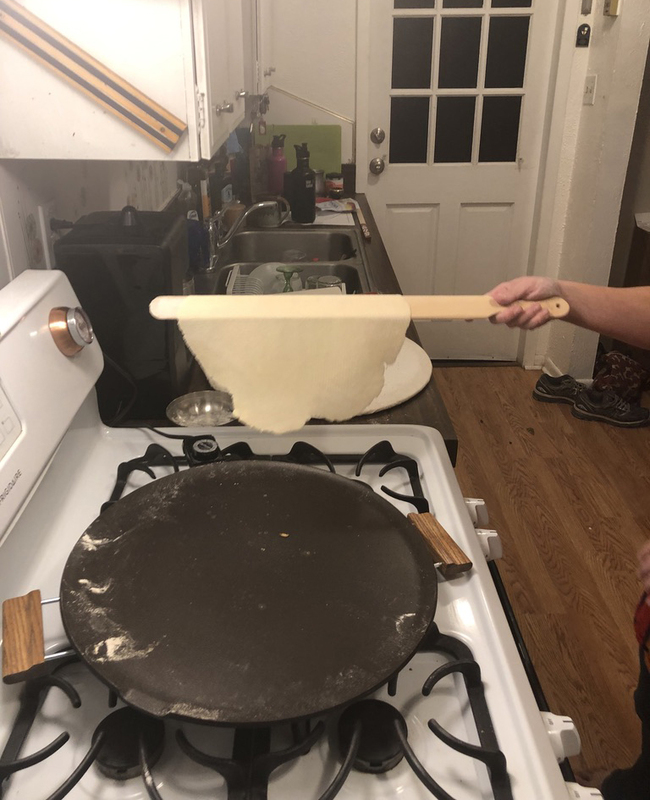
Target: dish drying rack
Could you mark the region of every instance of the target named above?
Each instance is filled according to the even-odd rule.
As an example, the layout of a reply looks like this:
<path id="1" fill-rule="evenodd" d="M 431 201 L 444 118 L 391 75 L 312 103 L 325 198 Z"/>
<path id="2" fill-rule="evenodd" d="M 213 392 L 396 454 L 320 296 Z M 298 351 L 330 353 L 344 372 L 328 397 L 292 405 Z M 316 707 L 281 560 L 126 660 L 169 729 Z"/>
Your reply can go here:
<path id="1" fill-rule="evenodd" d="M 257 278 L 241 274 L 239 265 L 234 265 L 229 274 L 226 281 L 226 295 L 260 295 L 264 294 L 262 282 Z"/>

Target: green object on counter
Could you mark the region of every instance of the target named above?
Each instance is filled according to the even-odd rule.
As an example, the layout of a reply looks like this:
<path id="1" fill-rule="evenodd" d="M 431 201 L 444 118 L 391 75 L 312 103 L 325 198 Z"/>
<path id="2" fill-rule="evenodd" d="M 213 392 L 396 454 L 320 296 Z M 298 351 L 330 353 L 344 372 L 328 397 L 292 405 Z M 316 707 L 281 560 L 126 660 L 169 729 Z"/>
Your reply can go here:
<path id="1" fill-rule="evenodd" d="M 329 172 L 341 172 L 341 125 L 290 125 L 268 124 L 265 135 L 255 131 L 255 145 L 270 145 L 275 137 L 282 134 L 286 134 L 285 149 L 287 161 L 287 170 L 292 171 L 297 165 L 295 146 L 305 142 L 309 142 L 310 164 L 313 169 Z"/>

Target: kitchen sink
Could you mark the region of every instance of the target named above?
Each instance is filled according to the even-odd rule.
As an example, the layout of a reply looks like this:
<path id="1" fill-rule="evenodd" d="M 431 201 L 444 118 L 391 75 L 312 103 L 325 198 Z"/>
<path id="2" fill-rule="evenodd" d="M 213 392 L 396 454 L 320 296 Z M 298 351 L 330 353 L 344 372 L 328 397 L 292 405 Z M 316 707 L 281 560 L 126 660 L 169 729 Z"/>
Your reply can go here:
<path id="1" fill-rule="evenodd" d="M 339 277 L 345 285 L 347 294 L 356 294 L 369 292 L 371 289 L 364 269 L 358 265 L 342 262 L 311 262 L 298 265 L 303 268 L 300 278 L 304 285 L 307 278 L 314 275 L 333 275 Z M 247 276 L 260 264 L 256 262 L 231 264 L 218 269 L 214 291 L 215 294 L 226 294 L 227 282 L 232 269 L 238 267 L 240 276 Z"/>
<path id="2" fill-rule="evenodd" d="M 299 264 L 303 271 L 300 276 L 303 283 L 312 275 L 335 275 L 344 282 L 347 294 L 364 293 L 374 291 L 375 287 L 368 273 L 363 245 L 355 229 L 305 228 L 283 228 L 277 229 L 249 229 L 236 234 L 220 252 L 214 268 L 210 273 L 205 273 L 200 282 L 203 288 L 196 290 L 206 293 L 226 294 L 228 276 L 234 267 L 238 267 L 240 276 L 248 275 L 261 264 L 270 262 L 289 263 L 296 261 L 296 250 L 307 259 Z"/>
<path id="3" fill-rule="evenodd" d="M 344 231 L 327 229 L 295 229 L 283 228 L 271 230 L 245 230 L 236 234 L 220 253 L 217 262 L 217 266 L 243 262 L 247 263 L 282 262 L 292 260 L 287 254 L 289 250 L 299 251 L 305 254 L 309 262 L 318 261 L 331 262 L 352 260 L 359 263 L 363 263 L 363 249 L 354 229 Z"/>

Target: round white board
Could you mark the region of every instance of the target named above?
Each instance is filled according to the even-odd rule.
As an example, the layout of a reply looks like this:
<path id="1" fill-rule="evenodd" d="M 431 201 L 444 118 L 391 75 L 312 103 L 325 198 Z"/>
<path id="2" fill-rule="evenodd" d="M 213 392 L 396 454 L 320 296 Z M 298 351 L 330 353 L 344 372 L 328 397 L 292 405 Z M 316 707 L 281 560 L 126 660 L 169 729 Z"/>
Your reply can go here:
<path id="1" fill-rule="evenodd" d="M 430 380 L 432 372 L 432 363 L 426 352 L 418 345 L 407 337 L 394 363 L 385 367 L 384 385 L 382 391 L 367 407 L 361 414 L 369 414 L 392 407 L 412 397 L 424 388 Z"/>

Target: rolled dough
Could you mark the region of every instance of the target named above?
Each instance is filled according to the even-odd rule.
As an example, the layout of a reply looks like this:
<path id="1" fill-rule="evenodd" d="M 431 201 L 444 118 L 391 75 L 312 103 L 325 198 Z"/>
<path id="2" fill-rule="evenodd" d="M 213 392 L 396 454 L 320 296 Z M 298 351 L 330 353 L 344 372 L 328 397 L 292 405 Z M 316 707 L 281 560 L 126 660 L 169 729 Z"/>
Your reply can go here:
<path id="1" fill-rule="evenodd" d="M 243 423 L 260 430 L 279 434 L 299 429 L 312 417 L 335 421 L 344 421 L 362 412 L 383 388 L 385 365 L 393 363 L 401 349 L 411 317 L 409 304 L 401 295 L 292 297 L 284 295 L 229 297 L 226 305 L 217 297 L 188 296 L 178 310 L 178 323 L 187 344 L 213 386 L 227 390 L 233 397 L 234 414 Z"/>

